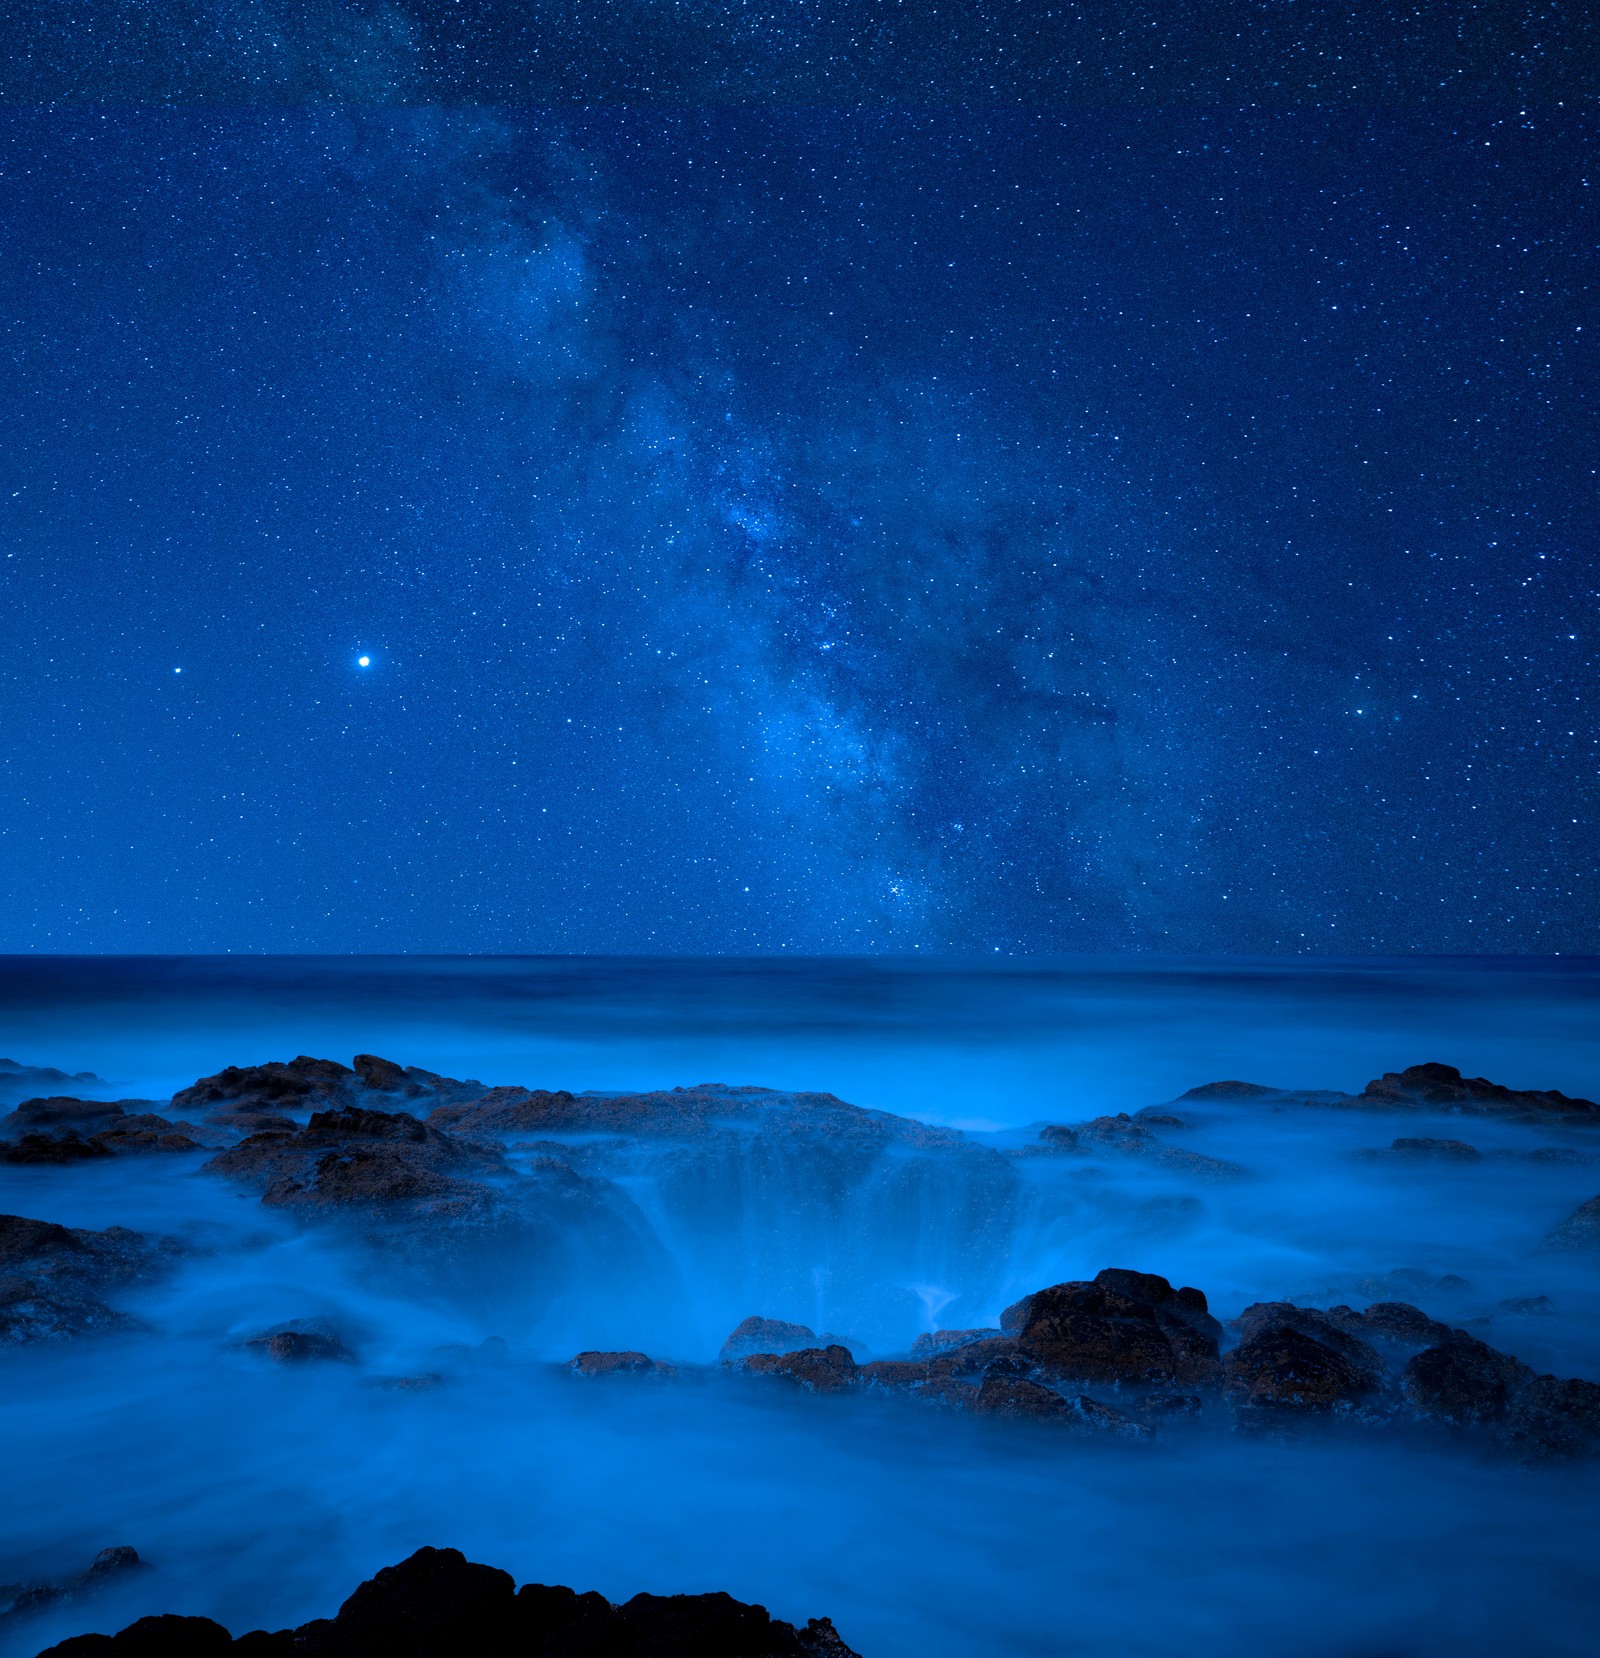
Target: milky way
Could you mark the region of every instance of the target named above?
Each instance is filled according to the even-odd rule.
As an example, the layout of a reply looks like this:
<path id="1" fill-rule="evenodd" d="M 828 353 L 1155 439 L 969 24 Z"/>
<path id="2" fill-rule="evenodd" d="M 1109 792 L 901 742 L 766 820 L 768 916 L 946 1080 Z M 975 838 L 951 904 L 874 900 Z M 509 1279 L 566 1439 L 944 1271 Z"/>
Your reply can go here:
<path id="1" fill-rule="evenodd" d="M 1581 164 L 1590 122 L 1567 111 L 965 110 L 64 109 L 8 113 L 0 130 L 1 308 L 8 320 L 0 456 L 8 764 L 0 788 L 8 879 L 0 949 L 795 952 L 1573 950 L 1592 937 L 1594 470 L 1578 421 L 1597 212 Z"/>

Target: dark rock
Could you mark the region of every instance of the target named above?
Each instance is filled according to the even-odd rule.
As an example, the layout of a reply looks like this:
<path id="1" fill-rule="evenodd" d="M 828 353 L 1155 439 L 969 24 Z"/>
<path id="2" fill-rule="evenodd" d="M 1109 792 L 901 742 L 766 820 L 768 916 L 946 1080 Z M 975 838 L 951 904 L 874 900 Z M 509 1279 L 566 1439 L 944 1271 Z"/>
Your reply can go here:
<path id="1" fill-rule="evenodd" d="M 651 1374 L 659 1376 L 670 1376 L 676 1373 L 673 1366 L 652 1359 L 644 1353 L 633 1351 L 583 1351 L 567 1362 L 566 1368 L 576 1375 L 587 1377 L 623 1374 Z"/>
<path id="2" fill-rule="evenodd" d="M 1460 1331 L 1451 1331 L 1448 1339 L 1411 1357 L 1401 1374 L 1401 1390 L 1417 1416 L 1458 1426 L 1504 1421 L 1515 1395 L 1534 1379 L 1534 1372 L 1521 1362 Z"/>
<path id="3" fill-rule="evenodd" d="M 1169 1112 L 1156 1108 L 1145 1108 L 1134 1115 L 1135 1122 L 1146 1127 L 1161 1127 L 1181 1129 L 1189 1126 L 1185 1119 Z"/>
<path id="4" fill-rule="evenodd" d="M 68 1073 L 55 1067 L 25 1065 L 9 1059 L 0 1058 L 0 1099 L 13 1099 L 67 1082 L 97 1084 L 103 1080 L 91 1072 Z"/>
<path id="5" fill-rule="evenodd" d="M 1012 1335 L 1018 1334 L 1027 1322 L 1033 1302 L 1033 1295 L 1030 1293 L 1005 1308 L 1000 1315 L 1000 1327 L 1003 1332 Z"/>
<path id="6" fill-rule="evenodd" d="M 1135 1414 L 1153 1422 L 1198 1418 L 1202 1415 L 1204 1401 L 1200 1395 L 1151 1394 L 1134 1401 L 1132 1408 Z"/>
<path id="7" fill-rule="evenodd" d="M 1535 1378 L 1514 1395 L 1501 1428 L 1502 1441 L 1529 1461 L 1563 1461 L 1600 1454 L 1600 1384 L 1580 1379 L 1560 1380 L 1548 1375 Z"/>
<path id="8" fill-rule="evenodd" d="M 756 1353 L 744 1359 L 741 1366 L 748 1374 L 775 1377 L 795 1383 L 814 1393 L 835 1393 L 848 1391 L 857 1385 L 858 1367 L 848 1349 L 838 1344 L 820 1348 L 807 1348 L 780 1354 Z"/>
<path id="9" fill-rule="evenodd" d="M 754 1354 L 780 1354 L 813 1346 L 817 1340 L 816 1332 L 805 1326 L 781 1320 L 752 1316 L 742 1321 L 724 1342 L 719 1354 L 722 1363 L 732 1363 Z"/>
<path id="10" fill-rule="evenodd" d="M 1454 1067 L 1432 1061 L 1369 1081 L 1353 1103 L 1362 1107 L 1440 1109 L 1479 1115 L 1509 1115 L 1600 1120 L 1600 1104 L 1553 1091 L 1516 1091 L 1482 1078 L 1466 1078 Z"/>
<path id="11" fill-rule="evenodd" d="M 928 1363 L 911 1360 L 880 1360 L 858 1366 L 857 1378 L 860 1385 L 896 1391 L 917 1388 L 929 1379 Z"/>
<path id="12" fill-rule="evenodd" d="M 1026 1313 L 1011 1321 L 1021 1351 L 1051 1375 L 1066 1380 L 1111 1382 L 1208 1384 L 1220 1379 L 1218 1340 L 1222 1327 L 1206 1313 L 1204 1296 L 1196 1289 L 1177 1291 L 1162 1277 L 1119 1269 L 1105 1269 L 1091 1282 L 1070 1282 L 1036 1292 L 1026 1300 Z M 1008 1309 L 1001 1326 L 1006 1329 L 1015 1309 Z"/>
<path id="13" fill-rule="evenodd" d="M 1481 1161 L 1484 1155 L 1475 1147 L 1461 1140 L 1399 1137 L 1393 1140 L 1389 1149 L 1391 1155 L 1416 1160 L 1467 1162 Z"/>
<path id="14" fill-rule="evenodd" d="M 1261 1099 L 1281 1094 L 1281 1090 L 1257 1084 L 1239 1081 L 1217 1081 L 1193 1088 L 1180 1095 L 1181 1099 L 1201 1101 L 1244 1101 Z"/>
<path id="15" fill-rule="evenodd" d="M 1600 1194 L 1582 1205 L 1548 1234 L 1545 1240 L 1546 1246 L 1553 1249 L 1583 1251 L 1600 1249 Z"/>
<path id="16" fill-rule="evenodd" d="M 482 1082 L 451 1079 L 414 1067 L 404 1067 L 373 1055 L 357 1055 L 353 1069 L 330 1060 L 301 1056 L 291 1061 L 228 1069 L 199 1081 L 173 1096 L 173 1105 L 180 1110 L 206 1111 L 206 1121 L 223 1127 L 261 1129 L 264 1118 L 291 1120 L 298 1113 L 392 1103 L 397 1096 L 427 1109 L 481 1097 L 489 1091 Z"/>
<path id="17" fill-rule="evenodd" d="M 1104 1116 L 1076 1125 L 1049 1125 L 1039 1132 L 1039 1145 L 1048 1150 L 1081 1154 L 1105 1154 L 1137 1158 L 1154 1162 L 1172 1171 L 1208 1180 L 1233 1180 L 1248 1174 L 1240 1165 L 1179 1148 L 1165 1147 L 1145 1126 L 1151 1119 L 1142 1113 L 1138 1121 L 1124 1112 L 1111 1116 Z"/>
<path id="18" fill-rule="evenodd" d="M 1282 1303 L 1263 1303 L 1247 1308 L 1236 1323 L 1244 1338 L 1224 1359 L 1225 1392 L 1241 1412 L 1280 1415 L 1348 1411 L 1361 1405 L 1383 1385 L 1384 1362 L 1375 1350 L 1328 1315 Z"/>
<path id="19" fill-rule="evenodd" d="M 251 1339 L 243 1344 L 246 1349 L 258 1352 L 264 1357 L 278 1364 L 296 1364 L 319 1361 L 354 1362 L 355 1356 L 338 1337 L 317 1331 L 286 1329 Z"/>
<path id="20" fill-rule="evenodd" d="M 565 1587 L 530 1584 L 517 1591 L 507 1573 L 466 1561 L 457 1550 L 425 1548 L 361 1585 L 334 1616 L 276 1634 L 256 1631 L 230 1643 L 227 1631 L 205 1619 L 173 1618 L 143 1619 L 114 1637 L 85 1636 L 61 1643 L 40 1658 L 202 1658 L 225 1651 L 237 1658 L 562 1658 L 856 1658 L 827 1619 L 812 1619 L 802 1630 L 770 1617 L 765 1608 L 738 1602 L 724 1593 L 674 1596 L 639 1595 L 617 1607 L 595 1593 L 579 1594 Z"/>
<path id="21" fill-rule="evenodd" d="M 1379 1339 L 1399 1345 L 1429 1346 L 1448 1338 L 1451 1327 L 1431 1318 L 1412 1304 L 1400 1302 L 1375 1302 L 1360 1313 L 1346 1307 L 1330 1308 L 1327 1316 L 1345 1330 L 1368 1340 Z"/>
<path id="22" fill-rule="evenodd" d="M 1524 1316 L 1553 1316 L 1556 1311 L 1555 1304 L 1548 1295 L 1541 1294 L 1536 1296 L 1505 1299 L 1498 1304 L 1498 1310 L 1503 1313 Z"/>
<path id="23" fill-rule="evenodd" d="M 111 1580 L 142 1567 L 143 1563 L 132 1546 L 122 1545 L 101 1550 L 81 1574 L 61 1581 L 20 1585 L 0 1585 L 0 1619 L 30 1614 L 95 1592 Z"/>
<path id="24" fill-rule="evenodd" d="M 1385 1374 L 1384 1360 L 1365 1338 L 1365 1320 L 1360 1320 L 1361 1334 L 1335 1314 L 1282 1302 L 1251 1304 L 1231 1323 L 1243 1343 L 1271 1329 L 1284 1328 L 1292 1329 L 1334 1351 L 1366 1377 L 1370 1389 L 1381 1385 Z"/>
<path id="25" fill-rule="evenodd" d="M 926 1361 L 926 1367 L 930 1378 L 975 1378 L 982 1375 L 998 1360 L 1011 1358 L 1018 1355 L 1018 1342 L 1012 1337 L 997 1335 L 948 1349 L 935 1354 Z M 1033 1360 L 1024 1358 L 1022 1366 L 1024 1372 L 1033 1368 Z"/>
<path id="26" fill-rule="evenodd" d="M 71 1228 L 18 1216 L 0 1215 L 0 1343 L 50 1342 L 138 1328 L 137 1322 L 107 1306 L 101 1298 L 110 1291 L 157 1275 L 175 1262 L 182 1249 L 175 1240 L 144 1235 L 119 1226 L 99 1231 Z"/>
<path id="27" fill-rule="evenodd" d="M 26 1100 L 0 1122 L 0 1163 L 68 1163 L 122 1152 L 199 1149 L 198 1130 L 190 1123 L 174 1121 L 149 1111 L 128 1109 L 153 1103 L 139 1100 L 104 1102 L 61 1096 Z"/>
<path id="28" fill-rule="evenodd" d="M 84 1140 L 73 1134 L 54 1136 L 41 1133 L 29 1133 L 14 1142 L 0 1142 L 0 1163 L 11 1165 L 61 1165 L 107 1158 L 112 1155 L 111 1150 L 97 1139 Z"/>
<path id="29" fill-rule="evenodd" d="M 997 1328 L 976 1328 L 963 1330 L 945 1330 L 919 1335 L 912 1344 L 911 1353 L 914 1358 L 926 1358 L 948 1350 L 999 1337 L 1003 1333 Z"/>
<path id="30" fill-rule="evenodd" d="M 1073 1409 L 1061 1394 L 1042 1384 L 1026 1378 L 999 1371 L 985 1375 L 971 1408 L 978 1414 L 1005 1418 L 1065 1422 L 1073 1416 Z"/>

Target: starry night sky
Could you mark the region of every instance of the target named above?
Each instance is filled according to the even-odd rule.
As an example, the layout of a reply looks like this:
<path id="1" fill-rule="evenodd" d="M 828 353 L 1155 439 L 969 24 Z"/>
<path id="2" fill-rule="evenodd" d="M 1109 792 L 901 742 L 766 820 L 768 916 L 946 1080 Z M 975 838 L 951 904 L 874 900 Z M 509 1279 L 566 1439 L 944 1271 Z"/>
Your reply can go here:
<path id="1" fill-rule="evenodd" d="M 813 21 L 791 38 L 725 6 L 606 8 L 617 36 L 585 59 L 533 48 L 527 8 L 464 7 L 452 35 L 402 6 L 314 14 L 265 45 L 262 6 L 197 42 L 158 28 L 160 11 L 89 5 L 75 37 L 11 54 L 0 128 L 0 580 L 9 627 L 0 670 L 0 950 L 670 952 L 1579 952 L 1596 942 L 1596 263 L 1600 212 L 1593 102 L 1565 101 L 1548 8 L 1525 8 L 1500 58 L 1401 34 L 1350 37 L 1344 58 L 1289 32 L 1255 62 L 1328 77 L 1318 97 L 1225 104 L 1238 65 L 1197 43 L 1192 9 L 1122 9 L 1146 35 L 1077 59 L 993 27 L 965 42 L 875 36 L 853 54 Z"/>

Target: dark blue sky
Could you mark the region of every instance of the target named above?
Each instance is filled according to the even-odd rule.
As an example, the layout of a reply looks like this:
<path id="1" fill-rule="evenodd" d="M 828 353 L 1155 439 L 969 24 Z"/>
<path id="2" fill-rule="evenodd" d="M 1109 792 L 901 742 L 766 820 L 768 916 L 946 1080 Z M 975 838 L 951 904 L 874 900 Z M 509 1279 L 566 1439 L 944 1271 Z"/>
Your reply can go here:
<path id="1" fill-rule="evenodd" d="M 57 108 L 0 115 L 0 526 L 5 607 L 0 949 L 645 951 L 1572 951 L 1595 947 L 1596 186 L 1593 115 L 1493 101 L 1452 107 L 955 109 Z"/>

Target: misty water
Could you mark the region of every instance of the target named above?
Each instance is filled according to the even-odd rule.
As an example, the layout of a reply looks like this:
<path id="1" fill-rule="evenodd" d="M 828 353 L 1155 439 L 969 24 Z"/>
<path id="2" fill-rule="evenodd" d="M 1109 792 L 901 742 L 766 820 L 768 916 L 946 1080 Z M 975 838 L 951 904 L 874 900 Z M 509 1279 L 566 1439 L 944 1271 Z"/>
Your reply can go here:
<path id="1" fill-rule="evenodd" d="M 1600 1189 L 1600 1133 L 1484 1119 L 1187 1101 L 1166 1143 L 1244 1165 L 1251 1178 L 1217 1185 L 1144 1161 L 1012 1156 L 1042 1125 L 1150 1106 L 1219 1077 L 1352 1093 L 1381 1072 L 1432 1059 L 1520 1088 L 1600 1092 L 1600 969 L 1592 962 L 743 963 L 523 960 L 109 960 L 0 963 L 0 1054 L 104 1078 L 83 1094 L 157 1100 L 228 1064 L 367 1051 L 484 1083 L 621 1091 L 714 1081 L 816 1091 L 964 1132 L 971 1155 L 883 1157 L 865 1169 L 751 1134 L 700 1147 L 579 1136 L 573 1163 L 617 1191 L 615 1220 L 536 1260 L 486 1260 L 449 1283 L 418 1281 L 173 1153 L 66 1167 L 0 1167 L 0 1210 L 80 1226 L 172 1232 L 193 1247 L 176 1274 L 118 1300 L 149 1333 L 0 1352 L 0 1581 L 62 1577 L 108 1544 L 132 1543 L 152 1567 L 99 1596 L 0 1630 L 4 1658 L 157 1610 L 208 1614 L 238 1631 L 328 1615 L 361 1577 L 426 1543 L 453 1546 L 516 1575 L 608 1594 L 725 1589 L 793 1621 L 826 1614 L 864 1658 L 995 1653 L 1385 1655 L 1592 1652 L 1600 1604 L 1593 1467 L 1527 1467 L 1439 1437 L 1334 1432 L 1296 1444 L 1240 1438 L 1215 1421 L 1175 1426 L 1152 1445 L 1107 1445 L 874 1396 L 808 1397 L 708 1369 L 726 1333 L 749 1313 L 796 1320 L 890 1356 L 934 1328 L 985 1324 L 1025 1291 L 1124 1265 L 1201 1287 L 1224 1320 L 1254 1300 L 1413 1301 L 1546 1371 L 1600 1379 L 1600 1262 L 1540 1251 L 1545 1232 Z M 313 1316 L 347 1331 L 360 1364 L 275 1368 L 236 1345 L 271 1324 Z M 580 1348 L 636 1347 L 686 1366 L 676 1380 L 579 1381 L 558 1367 Z M 1474 1164 L 1386 1163 L 1356 1156 L 1401 1134 L 1467 1139 L 1488 1155 Z M 375 1385 L 426 1371 L 445 1383 L 422 1393 Z M 1502 1302 L 1548 1295 L 1553 1314 L 1506 1312 Z"/>

